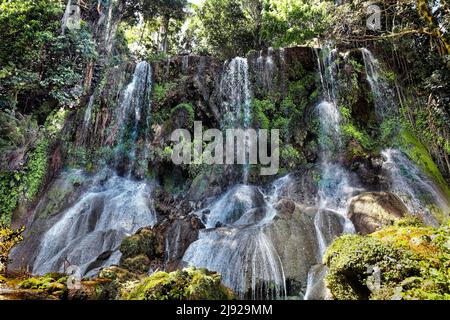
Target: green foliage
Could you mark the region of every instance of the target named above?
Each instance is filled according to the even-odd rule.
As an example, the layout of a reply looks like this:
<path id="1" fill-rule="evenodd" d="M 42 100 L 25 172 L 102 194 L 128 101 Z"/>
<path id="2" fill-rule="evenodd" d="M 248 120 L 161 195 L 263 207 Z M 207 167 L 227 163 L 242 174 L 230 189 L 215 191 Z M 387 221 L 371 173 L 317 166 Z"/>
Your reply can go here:
<path id="1" fill-rule="evenodd" d="M 252 118 L 257 128 L 264 129 L 270 129 L 271 126 L 269 118 L 267 115 L 268 114 L 274 111 L 274 107 L 273 103 L 269 100 L 259 100 L 255 98 L 252 102 Z"/>
<path id="2" fill-rule="evenodd" d="M 306 163 L 306 161 L 303 156 L 301 152 L 300 152 L 291 145 L 285 145 L 280 149 L 280 154 L 281 166 L 285 169 L 290 170 L 288 171 L 296 170 L 302 165 Z"/>
<path id="3" fill-rule="evenodd" d="M 365 150 L 372 150 L 375 146 L 375 142 L 367 133 L 365 129 L 358 127 L 355 123 L 354 119 L 352 118 L 351 111 L 348 107 L 344 106 L 340 106 L 340 112 L 342 117 L 341 124 L 341 128 L 345 139 L 349 140 L 353 139 L 357 141 Z"/>
<path id="4" fill-rule="evenodd" d="M 200 44 L 216 56 L 227 59 L 236 56 L 243 56 L 251 49 L 259 49 L 258 40 L 255 33 L 260 26 L 262 10 L 261 1 L 251 0 L 207 0 L 195 8 L 195 12 L 197 21 L 191 25 L 196 29 L 197 38 L 201 39 Z"/>
<path id="5" fill-rule="evenodd" d="M 395 225 L 383 229 L 368 236 L 346 235 L 339 238 L 332 244 L 325 254 L 324 261 L 329 268 L 329 274 L 326 278 L 326 282 L 334 297 L 338 299 L 390 299 L 394 297 L 404 299 L 425 299 L 450 299 L 450 276 L 448 269 L 450 262 L 450 225 L 444 225 L 438 228 L 425 227 L 416 219 L 411 217 L 395 222 Z M 379 268 L 381 281 L 379 287 L 375 285 L 373 272 L 368 272 L 368 266 Z"/>
<path id="6" fill-rule="evenodd" d="M 21 169 L 10 172 L 6 171 L 0 172 L 0 198 L 1 202 L 0 209 L 0 221 L 9 225 L 12 212 L 16 207 L 19 202 L 29 203 L 37 193 L 42 185 L 47 172 L 48 162 L 48 151 L 49 143 L 47 137 L 43 137 L 38 140 L 35 147 L 28 154 L 28 159 L 26 165 Z"/>
<path id="7" fill-rule="evenodd" d="M 158 106 L 163 106 L 166 99 L 170 93 L 172 91 L 176 88 L 177 84 L 176 82 L 166 82 L 161 84 L 159 83 L 155 84 L 152 91 L 153 96 L 152 98 L 152 102 Z M 166 117 L 162 116 L 157 117 L 161 122 L 167 118 L 167 114 Z"/>
<path id="8" fill-rule="evenodd" d="M 184 128 L 188 129 L 193 128 L 195 117 L 195 113 L 193 105 L 189 103 L 182 103 L 173 108 L 170 112 L 170 118 L 173 119 L 173 118 L 178 116 L 182 116 L 184 120 Z"/>
<path id="9" fill-rule="evenodd" d="M 0 111 L 0 118 L 2 138 L 0 138 L 0 150 L 2 153 L 0 175 L 0 221 L 9 224 L 12 213 L 18 204 L 26 205 L 32 202 L 42 186 L 47 175 L 49 160 L 49 152 L 52 142 L 57 139 L 59 134 L 62 129 L 67 113 L 63 108 L 50 113 L 43 127 L 38 126 L 35 119 L 30 115 L 23 115 L 18 112 Z"/>
<path id="10" fill-rule="evenodd" d="M 216 273 L 211 273 L 204 269 L 189 268 L 170 273 L 157 272 L 141 281 L 137 286 L 128 292 L 124 293 L 123 298 L 127 300 L 229 300 L 235 298 L 231 291 L 221 284 L 221 276 Z"/>
<path id="11" fill-rule="evenodd" d="M 327 2 L 314 0 L 310 1 L 298 0 L 270 0 L 264 1 L 265 9 L 263 13 L 263 19 L 261 31 L 262 38 L 270 45 L 276 47 L 282 47 L 308 44 L 311 40 L 319 35 L 328 27 L 329 19 L 327 12 L 329 8 Z"/>
<path id="12" fill-rule="evenodd" d="M 0 13 L 0 37 L 2 41 L 0 45 L 0 73 L 2 80 L 0 84 L 0 103 L 11 108 L 21 104 L 31 104 L 35 101 L 50 100 L 56 101 L 60 106 L 73 106 L 78 100 L 82 92 L 79 82 L 84 77 L 84 68 L 88 62 L 96 57 L 96 48 L 89 29 L 86 24 L 82 24 L 82 28 L 76 32 L 60 33 L 60 20 L 63 14 L 63 3 L 58 0 L 40 0 L 36 1 L 26 0 L 12 0 L 10 1 L 2 1 Z"/>
<path id="13" fill-rule="evenodd" d="M 7 266 L 9 262 L 9 254 L 13 247 L 24 240 L 22 234 L 26 228 L 24 227 L 17 229 L 12 229 L 0 222 L 0 273 L 6 273 L 7 269 Z"/>
<path id="14" fill-rule="evenodd" d="M 226 59 L 236 56 L 243 56 L 252 50 L 257 50 L 267 47 L 283 47 L 308 44 L 326 28 L 328 22 L 327 11 L 328 4 L 326 2 L 297 0 L 207 0 L 195 8 L 195 14 L 191 21 L 190 28 L 193 40 L 199 50 L 208 51 L 215 55 Z"/>

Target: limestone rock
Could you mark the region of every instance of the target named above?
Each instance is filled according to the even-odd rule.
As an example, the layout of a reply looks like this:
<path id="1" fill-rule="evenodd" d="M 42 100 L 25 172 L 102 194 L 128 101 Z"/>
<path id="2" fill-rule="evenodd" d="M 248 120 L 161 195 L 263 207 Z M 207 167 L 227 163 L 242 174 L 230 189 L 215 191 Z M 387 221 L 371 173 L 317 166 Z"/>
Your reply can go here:
<path id="1" fill-rule="evenodd" d="M 397 196 L 391 193 L 385 192 L 367 192 L 359 195 L 353 198 L 349 208 L 348 216 L 355 226 L 357 232 L 364 234 L 369 234 L 384 226 L 389 225 L 400 218 L 404 217 L 408 212 L 407 208 Z"/>

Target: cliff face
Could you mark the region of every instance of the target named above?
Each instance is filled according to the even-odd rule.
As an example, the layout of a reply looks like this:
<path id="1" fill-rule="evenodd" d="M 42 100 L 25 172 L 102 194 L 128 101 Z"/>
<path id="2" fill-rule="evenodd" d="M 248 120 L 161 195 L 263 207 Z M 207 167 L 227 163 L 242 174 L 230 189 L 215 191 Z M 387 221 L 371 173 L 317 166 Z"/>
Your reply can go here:
<path id="1" fill-rule="evenodd" d="M 177 56 L 149 63 L 123 63 L 105 70 L 83 105 L 66 116 L 61 136 L 54 148 L 60 164 L 36 205 L 27 212 L 16 213 L 14 224 L 27 224 L 25 240 L 13 253 L 13 268 L 28 267 L 35 273 L 41 274 L 53 271 L 65 271 L 70 264 L 78 267 L 83 275 L 94 276 L 104 267 L 116 265 L 143 276 L 148 270 L 163 269 L 170 271 L 189 265 L 204 267 L 222 274 L 223 282 L 241 297 L 265 298 L 294 297 L 324 298 L 326 292 L 322 281 L 326 271 L 321 264 L 324 251 L 338 235 L 356 230 L 347 215 L 352 197 L 369 190 L 373 199 L 395 197 L 379 191 L 392 192 L 404 211 L 423 216 L 429 224 L 436 224 L 436 212 L 425 208 L 434 203 L 444 216 L 447 203 L 438 186 L 399 151 L 387 150 L 380 154 L 380 149 L 391 145 L 385 138 L 398 136 L 397 132 L 385 132 L 383 124 L 390 114 L 378 115 L 379 107 L 375 94 L 391 99 L 388 93 L 373 92 L 370 80 L 374 79 L 361 51 L 329 52 L 302 47 L 250 52 L 247 57 L 224 62 L 205 56 Z M 277 176 L 260 176 L 260 165 L 175 165 L 170 157 L 175 145 L 169 140 L 174 129 L 186 129 L 194 136 L 194 121 L 202 121 L 203 130 L 233 128 L 280 129 L 280 170 Z M 380 203 L 364 204 L 361 196 L 353 201 L 352 221 L 357 221 L 358 230 L 372 230 L 395 220 L 395 214 Z M 408 169 L 408 176 L 404 176 L 399 164 Z M 378 217 L 378 206 L 383 208 L 383 219 Z M 430 195 L 424 203 L 418 195 Z M 410 179 L 411 174 L 420 179 Z"/>

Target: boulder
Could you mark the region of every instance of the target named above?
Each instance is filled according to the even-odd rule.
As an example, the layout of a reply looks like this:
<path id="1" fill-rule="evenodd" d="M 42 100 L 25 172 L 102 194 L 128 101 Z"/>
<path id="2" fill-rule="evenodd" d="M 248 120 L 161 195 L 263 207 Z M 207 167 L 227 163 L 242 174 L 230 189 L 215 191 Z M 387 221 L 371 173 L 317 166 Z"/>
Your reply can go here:
<path id="1" fill-rule="evenodd" d="M 268 225 L 265 229 L 268 238 L 277 252 L 282 263 L 286 280 L 294 280 L 300 284 L 301 292 L 287 292 L 288 296 L 300 296 L 306 290 L 309 271 L 311 267 L 321 262 L 321 250 L 318 239 L 321 238 L 325 246 L 331 244 L 336 238 L 344 233 L 346 223 L 345 218 L 335 212 L 327 210 L 321 210 L 315 207 L 305 207 L 291 200 L 283 199 L 275 206 L 277 214 L 273 222 Z"/>
<path id="2" fill-rule="evenodd" d="M 153 228 L 143 228 L 135 234 L 124 239 L 120 247 L 122 255 L 120 266 L 133 272 L 142 273 L 146 273 L 151 269 L 165 269 L 171 271 L 177 269 L 180 261 L 190 244 L 198 239 L 198 233 L 200 229 L 204 228 L 204 225 L 195 214 L 190 216 L 179 216 L 166 219 L 157 226 Z"/>
<path id="3" fill-rule="evenodd" d="M 363 193 L 353 198 L 350 205 L 348 215 L 349 218 L 353 223 L 357 232 L 364 234 L 369 234 L 374 232 L 382 226 L 386 226 L 403 217 L 408 213 L 408 210 L 402 201 L 394 194 L 386 192 L 366 192 L 368 193 Z"/>

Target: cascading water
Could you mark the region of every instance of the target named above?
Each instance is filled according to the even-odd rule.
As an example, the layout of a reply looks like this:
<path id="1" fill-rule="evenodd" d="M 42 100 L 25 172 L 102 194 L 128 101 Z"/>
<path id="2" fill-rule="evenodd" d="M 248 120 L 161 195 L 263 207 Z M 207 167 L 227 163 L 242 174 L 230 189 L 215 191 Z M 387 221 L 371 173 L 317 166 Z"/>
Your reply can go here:
<path id="1" fill-rule="evenodd" d="M 234 128 L 249 129 L 251 122 L 251 103 L 252 95 L 250 87 L 248 63 L 246 58 L 237 57 L 232 60 L 226 65 L 226 69 L 223 75 L 220 86 L 221 94 L 223 99 L 222 104 L 223 108 L 226 112 L 224 121 L 223 122 L 225 128 Z M 246 163 L 243 168 L 243 183 L 247 185 L 249 172 L 249 162 L 246 158 Z M 250 140 L 246 140 L 245 149 L 246 147 L 246 155 L 251 147 Z"/>
<path id="2" fill-rule="evenodd" d="M 273 48 L 268 48 L 267 55 L 263 56 L 263 51 L 260 51 L 258 58 L 256 60 L 256 82 L 261 85 L 263 89 L 270 92 L 273 88 L 273 83 L 274 77 L 276 70 L 276 66 L 274 62 L 273 55 L 274 57 L 274 52 Z"/>
<path id="3" fill-rule="evenodd" d="M 243 185 L 237 185 L 205 209 L 199 212 L 200 217 L 204 212 L 208 212 L 208 217 L 206 223 L 208 229 L 202 231 L 198 240 L 189 247 L 183 258 L 186 263 L 199 267 L 204 267 L 221 273 L 223 282 L 242 297 L 246 297 L 250 292 L 253 299 L 269 299 L 285 297 L 286 293 L 286 281 L 281 260 L 269 237 L 265 234 L 265 227 L 274 219 L 274 212 L 273 205 L 280 199 L 284 188 L 292 181 L 289 175 L 275 181 L 266 195 L 258 187 Z M 219 228 L 214 228 L 217 224 L 224 226 Z"/>
<path id="4" fill-rule="evenodd" d="M 121 255 L 118 249 L 121 242 L 124 237 L 135 232 L 142 227 L 156 225 L 156 216 L 152 200 L 153 184 L 142 181 L 133 180 L 131 176 L 132 165 L 129 165 L 124 177 L 117 175 L 113 170 L 106 168 L 90 178 L 85 175 L 78 175 L 75 179 L 88 179 L 90 187 L 67 209 L 59 215 L 59 219 L 43 236 L 33 267 L 33 273 L 40 274 L 55 271 L 63 271 L 67 265 L 74 265 L 79 267 L 82 275 L 95 275 L 99 268 L 118 263 Z M 145 62 L 141 62 L 136 67 L 132 82 L 126 87 L 122 101 L 116 112 L 116 124 L 119 128 L 120 135 L 118 140 L 119 144 L 130 144 L 128 158 L 134 159 L 136 150 L 135 145 L 139 136 L 146 135 L 145 131 L 148 127 L 148 122 L 144 117 L 149 107 L 147 97 L 151 88 L 151 66 Z M 123 161 L 122 156 L 116 151 L 116 160 Z M 90 120 L 87 109 L 85 120 Z M 71 174 L 67 179 L 74 179 Z"/>
<path id="5" fill-rule="evenodd" d="M 317 53 L 320 76 L 324 98 L 317 106 L 317 111 L 319 115 L 320 125 L 320 129 L 319 143 L 321 150 L 320 155 L 321 179 L 319 183 L 318 202 L 319 211 L 316 215 L 315 219 L 315 223 L 320 249 L 319 254 L 321 258 L 330 243 L 326 243 L 323 233 L 324 222 L 323 215 L 323 210 L 332 210 L 337 212 L 343 216 L 346 220 L 345 232 L 354 232 L 353 224 L 346 217 L 348 205 L 348 201 L 356 189 L 351 184 L 351 179 L 346 169 L 340 164 L 339 159 L 342 152 L 342 144 L 340 124 L 340 113 L 337 106 L 338 92 L 336 77 L 338 70 L 336 60 L 338 56 L 336 49 L 332 50 L 325 48 L 323 52 Z"/>
<path id="6" fill-rule="evenodd" d="M 406 205 L 411 213 L 422 216 L 427 224 L 432 225 L 437 225 L 436 215 L 448 216 L 450 213 L 450 206 L 449 202 L 440 190 L 438 186 L 422 173 L 420 169 L 416 166 L 400 151 L 396 149 L 387 149 L 382 152 L 385 161 L 382 167 L 388 172 L 391 182 L 390 191 L 400 197 Z"/>
<path id="7" fill-rule="evenodd" d="M 116 175 L 108 170 L 94 177 L 91 188 L 80 197 L 77 202 L 62 214 L 59 220 L 43 237 L 33 268 L 33 274 L 43 274 L 56 271 L 63 272 L 65 263 L 79 267 L 82 275 L 95 275 L 100 267 L 119 263 L 120 255 L 118 248 L 124 236 L 134 233 L 142 226 L 152 226 L 157 222 L 151 199 L 153 187 L 145 182 L 136 182 Z M 108 257 L 96 264 L 98 257 L 106 253 Z"/>
<path id="8" fill-rule="evenodd" d="M 389 115 L 395 114 L 397 111 L 397 105 L 394 101 L 393 93 L 387 82 L 383 80 L 380 74 L 382 70 L 379 62 L 368 49 L 362 48 L 361 50 L 364 62 L 366 75 L 368 81 L 374 98 L 376 116 L 380 121 Z"/>
<path id="9" fill-rule="evenodd" d="M 383 150 L 382 154 L 385 160 L 383 167 L 388 173 L 390 180 L 390 191 L 400 197 L 406 205 L 411 213 L 422 216 L 427 224 L 433 225 L 437 224 L 436 216 L 441 215 L 445 217 L 449 214 L 449 203 L 438 186 L 433 182 L 399 150 L 390 148 L 390 149 Z M 389 85 L 384 81 L 380 75 L 382 71 L 380 63 L 368 49 L 362 47 L 361 51 L 363 56 L 367 78 L 373 95 L 376 113 L 380 119 L 397 113 L 397 105 Z"/>
<path id="10" fill-rule="evenodd" d="M 119 147 L 128 146 L 128 151 L 125 155 L 121 152 L 116 152 L 116 162 L 120 163 L 124 161 L 128 161 L 126 172 L 130 175 L 136 160 L 136 143 L 140 134 L 142 133 L 145 141 L 148 138 L 147 131 L 149 127 L 150 116 L 145 114 L 150 104 L 149 98 L 151 89 L 151 80 L 152 74 L 151 67 L 147 62 L 143 61 L 136 66 L 132 81 L 125 90 L 122 102 L 116 113 L 116 122 L 119 127 Z"/>

